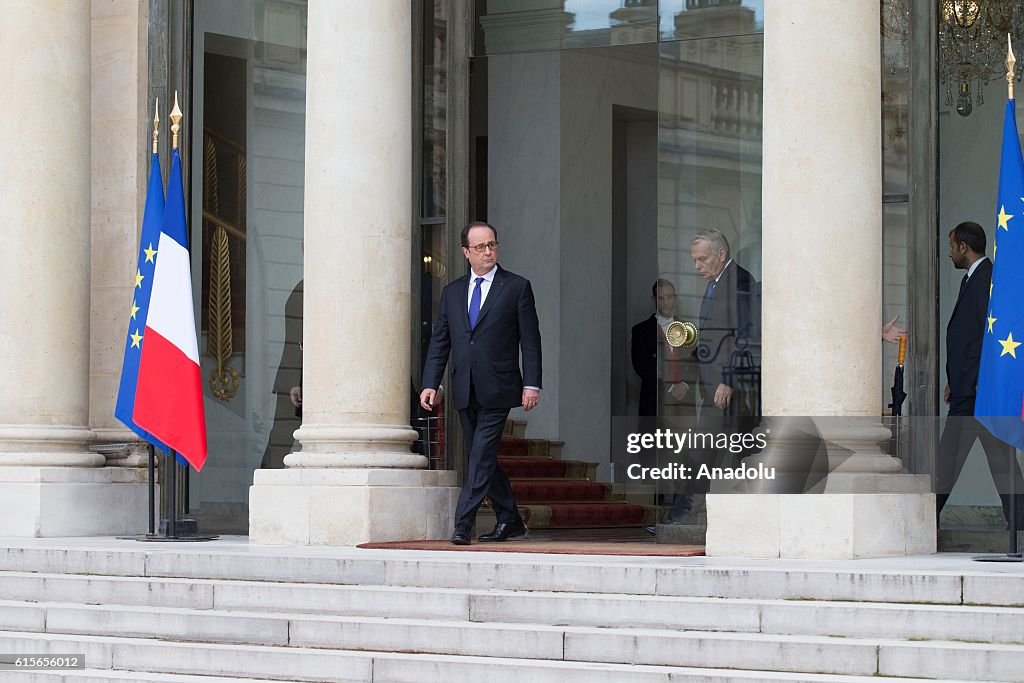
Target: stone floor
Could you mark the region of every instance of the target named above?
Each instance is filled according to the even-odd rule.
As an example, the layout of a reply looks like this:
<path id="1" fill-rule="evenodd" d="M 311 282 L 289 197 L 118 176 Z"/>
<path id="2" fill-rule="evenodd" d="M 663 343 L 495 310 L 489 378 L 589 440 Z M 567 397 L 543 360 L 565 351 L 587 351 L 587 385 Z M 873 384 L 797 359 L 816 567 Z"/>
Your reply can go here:
<path id="1" fill-rule="evenodd" d="M 301 546 L 277 546 L 250 544 L 245 536 L 224 536 L 212 541 L 158 543 L 106 537 L 52 538 L 0 538 L 0 548 L 14 548 L 123 551 L 158 553 L 168 551 L 181 555 L 236 554 L 243 558 L 326 558 L 391 559 L 400 554 L 407 560 L 452 560 L 452 553 L 446 551 L 371 549 L 349 547 Z M 633 556 L 601 556 L 601 565 L 642 563 L 646 565 L 707 567 L 744 569 L 759 568 L 808 570 L 816 569 L 899 572 L 1004 573 L 1024 574 L 1024 564 L 973 561 L 974 555 L 966 553 L 940 553 L 933 555 L 853 560 L 765 560 L 733 558 Z M 524 554 L 521 558 L 512 553 L 474 552 L 471 556 L 461 556 L 467 561 L 535 562 L 548 556 L 553 564 L 593 564 L 596 557 L 586 555 L 556 554 L 546 555 Z M 554 539 L 552 543 L 573 543 Z"/>

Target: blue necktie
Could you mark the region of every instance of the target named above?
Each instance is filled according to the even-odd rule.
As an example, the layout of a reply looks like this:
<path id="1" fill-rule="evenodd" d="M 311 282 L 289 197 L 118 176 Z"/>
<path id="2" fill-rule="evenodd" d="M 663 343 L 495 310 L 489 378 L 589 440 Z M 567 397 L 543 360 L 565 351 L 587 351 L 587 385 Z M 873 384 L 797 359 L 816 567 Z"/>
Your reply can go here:
<path id="1" fill-rule="evenodd" d="M 711 302 L 713 298 L 713 293 L 716 287 L 717 283 L 715 280 L 708 283 L 702 302 L 700 312 L 700 320 L 703 321 L 706 319 L 709 312 Z"/>
<path id="2" fill-rule="evenodd" d="M 484 278 L 478 276 L 475 280 L 474 289 L 472 293 L 469 309 L 469 320 L 471 330 L 475 328 L 480 313 L 482 293 L 481 288 Z"/>

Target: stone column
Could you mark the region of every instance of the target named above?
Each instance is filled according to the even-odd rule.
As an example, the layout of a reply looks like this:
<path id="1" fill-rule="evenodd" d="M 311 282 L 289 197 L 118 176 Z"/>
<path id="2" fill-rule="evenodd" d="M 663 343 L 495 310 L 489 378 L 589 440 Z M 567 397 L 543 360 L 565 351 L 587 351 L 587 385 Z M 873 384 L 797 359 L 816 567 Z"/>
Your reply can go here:
<path id="1" fill-rule="evenodd" d="M 92 140 L 97 153 L 92 156 L 91 169 L 92 263 L 91 292 L 91 347 L 89 399 L 89 421 L 96 443 L 124 447 L 105 449 L 108 466 L 146 467 L 148 454 L 146 444 L 114 417 L 123 359 L 127 319 L 126 305 L 132 301 L 139 234 L 149 169 L 150 147 L 145 144 L 151 125 L 153 102 L 146 102 L 147 82 L 146 49 L 148 6 L 135 0 L 92 1 Z M 169 102 L 161 102 L 165 132 Z"/>
<path id="2" fill-rule="evenodd" d="M 125 531 L 125 523 L 111 478 L 100 468 L 106 458 L 88 451 L 90 320 L 90 4 L 71 0 L 39 3 L 32 0 L 15 0 L 4 4 L 0 30 L 0 62 L 10 65 L 5 92 L 15 111 L 5 121 L 5 133 L 0 138 L 0 183 L 5 195 L 0 207 L 5 243 L 0 253 L 0 267 L 8 286 L 0 302 L 0 374 L 5 379 L 5 391 L 0 394 L 0 535 L 33 536 L 82 535 Z"/>
<path id="3" fill-rule="evenodd" d="M 832 472 L 821 495 L 773 494 L 708 496 L 708 555 L 735 556 L 845 558 L 935 552 L 934 500 L 922 478 L 900 474 L 900 461 L 881 453 L 878 443 L 890 435 L 878 420 L 881 410 L 882 195 L 880 129 L 879 7 L 877 3 L 794 0 L 765 4 L 763 183 L 763 403 L 765 416 L 829 416 L 814 421 L 829 450 Z M 785 464 L 787 444 L 770 445 L 761 461 Z M 821 37 L 827 37 L 829 49 L 821 49 Z"/>
<path id="4" fill-rule="evenodd" d="M 410 365 L 412 207 L 411 18 L 407 0 L 380 0 L 369 3 L 337 3 L 330 0 L 311 0 L 308 12 L 304 237 L 303 426 L 295 433 L 303 449 L 285 457 L 286 470 L 257 470 L 250 496 L 250 540 L 272 543 L 340 544 L 447 536 L 454 502 L 454 473 L 427 471 L 425 457 L 409 452 L 416 435 L 409 425 L 410 392 L 414 379 Z"/>

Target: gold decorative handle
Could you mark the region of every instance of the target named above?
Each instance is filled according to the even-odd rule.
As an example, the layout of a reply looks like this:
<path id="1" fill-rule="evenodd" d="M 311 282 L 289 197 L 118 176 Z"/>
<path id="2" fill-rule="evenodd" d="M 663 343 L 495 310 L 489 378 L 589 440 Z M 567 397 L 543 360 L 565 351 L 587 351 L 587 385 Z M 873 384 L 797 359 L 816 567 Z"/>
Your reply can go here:
<path id="1" fill-rule="evenodd" d="M 666 332 L 666 338 L 669 345 L 676 348 L 690 348 L 696 345 L 698 338 L 698 329 L 694 323 L 687 321 L 674 321 L 668 325 Z"/>

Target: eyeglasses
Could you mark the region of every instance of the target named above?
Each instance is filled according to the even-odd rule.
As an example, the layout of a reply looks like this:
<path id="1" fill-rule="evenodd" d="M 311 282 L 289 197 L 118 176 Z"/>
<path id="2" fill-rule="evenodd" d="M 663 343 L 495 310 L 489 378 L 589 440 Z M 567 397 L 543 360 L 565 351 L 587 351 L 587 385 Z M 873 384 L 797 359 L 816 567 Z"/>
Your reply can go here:
<path id="1" fill-rule="evenodd" d="M 468 248 L 473 250 L 477 253 L 481 254 L 488 250 L 495 251 L 500 243 L 496 241 L 492 241 L 486 243 L 475 245 L 469 246 Z"/>

